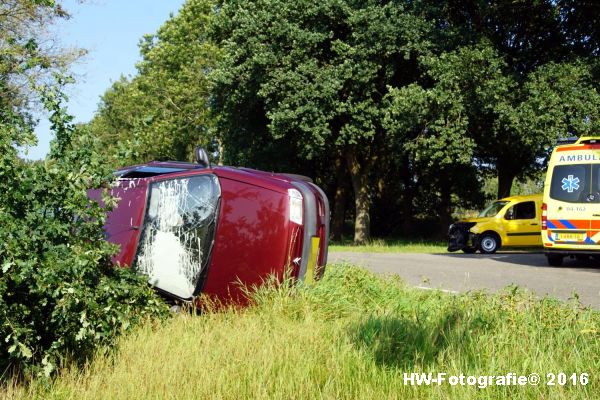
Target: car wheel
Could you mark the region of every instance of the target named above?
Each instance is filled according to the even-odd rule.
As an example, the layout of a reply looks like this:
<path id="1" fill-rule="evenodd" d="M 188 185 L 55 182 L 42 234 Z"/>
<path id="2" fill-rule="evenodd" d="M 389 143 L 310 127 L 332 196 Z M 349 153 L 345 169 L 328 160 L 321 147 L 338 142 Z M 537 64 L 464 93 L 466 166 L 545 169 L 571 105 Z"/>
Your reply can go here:
<path id="1" fill-rule="evenodd" d="M 482 235 L 479 241 L 479 249 L 482 254 L 492 254 L 496 252 L 500 246 L 500 241 L 496 234 L 489 233 Z"/>
<path id="2" fill-rule="evenodd" d="M 549 265 L 551 266 L 558 267 L 562 266 L 563 260 L 563 256 L 558 254 L 547 254 L 547 260 Z"/>
<path id="3" fill-rule="evenodd" d="M 466 254 L 473 254 L 475 253 L 477 249 L 473 248 L 463 248 L 462 251 Z"/>

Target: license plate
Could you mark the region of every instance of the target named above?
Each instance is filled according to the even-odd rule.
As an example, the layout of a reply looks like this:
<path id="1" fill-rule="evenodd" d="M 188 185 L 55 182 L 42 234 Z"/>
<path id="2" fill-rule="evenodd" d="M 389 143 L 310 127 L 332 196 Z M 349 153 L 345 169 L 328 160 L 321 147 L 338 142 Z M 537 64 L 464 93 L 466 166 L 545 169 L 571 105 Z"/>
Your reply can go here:
<path id="1" fill-rule="evenodd" d="M 315 279 L 315 272 L 318 260 L 320 245 L 320 237 L 311 237 L 311 246 L 308 263 L 307 264 L 307 268 L 304 280 L 305 283 L 312 283 Z"/>
<path id="2" fill-rule="evenodd" d="M 558 241 L 566 241 L 577 242 L 581 242 L 585 241 L 586 237 L 586 233 L 555 233 L 555 240 Z"/>

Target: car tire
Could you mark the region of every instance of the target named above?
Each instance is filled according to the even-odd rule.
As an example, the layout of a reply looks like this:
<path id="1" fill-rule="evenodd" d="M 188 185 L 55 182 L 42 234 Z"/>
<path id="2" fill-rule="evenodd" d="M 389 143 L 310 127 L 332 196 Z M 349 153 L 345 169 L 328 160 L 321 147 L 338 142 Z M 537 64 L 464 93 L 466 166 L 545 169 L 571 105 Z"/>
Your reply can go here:
<path id="1" fill-rule="evenodd" d="M 562 266 L 563 260 L 563 256 L 559 254 L 547 254 L 547 259 L 548 265 L 555 267 L 559 267 Z"/>
<path id="2" fill-rule="evenodd" d="M 500 238 L 496 234 L 492 233 L 485 233 L 480 237 L 479 244 L 478 248 L 482 254 L 493 254 L 497 251 L 500 246 Z"/>
<path id="3" fill-rule="evenodd" d="M 463 248 L 462 251 L 466 254 L 474 254 L 477 250 L 478 249 L 472 248 Z"/>

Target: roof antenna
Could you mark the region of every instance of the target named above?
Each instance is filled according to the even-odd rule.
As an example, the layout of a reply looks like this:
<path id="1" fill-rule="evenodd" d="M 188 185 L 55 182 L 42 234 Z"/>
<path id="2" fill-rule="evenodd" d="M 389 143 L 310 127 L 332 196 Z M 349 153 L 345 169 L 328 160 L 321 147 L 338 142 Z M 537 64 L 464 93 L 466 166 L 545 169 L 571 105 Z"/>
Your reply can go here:
<path id="1" fill-rule="evenodd" d="M 204 167 L 209 168 L 210 168 L 210 161 L 208 155 L 208 154 L 204 148 L 200 146 L 196 146 L 194 150 L 194 161 L 198 164 Z"/>

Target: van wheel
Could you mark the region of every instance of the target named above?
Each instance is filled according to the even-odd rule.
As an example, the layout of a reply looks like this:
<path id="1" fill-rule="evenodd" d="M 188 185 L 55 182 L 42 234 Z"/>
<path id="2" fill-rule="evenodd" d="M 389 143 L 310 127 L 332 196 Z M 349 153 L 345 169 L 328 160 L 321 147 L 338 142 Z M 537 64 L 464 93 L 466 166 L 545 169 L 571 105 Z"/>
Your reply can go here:
<path id="1" fill-rule="evenodd" d="M 500 246 L 500 240 L 496 234 L 492 233 L 487 233 L 482 235 L 479 241 L 479 249 L 482 254 L 492 254 L 496 252 Z"/>
<path id="2" fill-rule="evenodd" d="M 467 248 L 463 248 L 462 251 L 466 254 L 473 254 L 478 250 L 475 248 L 465 247 Z"/>
<path id="3" fill-rule="evenodd" d="M 547 254 L 547 260 L 549 265 L 551 266 L 558 267 L 562 266 L 563 260 L 563 256 L 558 254 Z"/>

